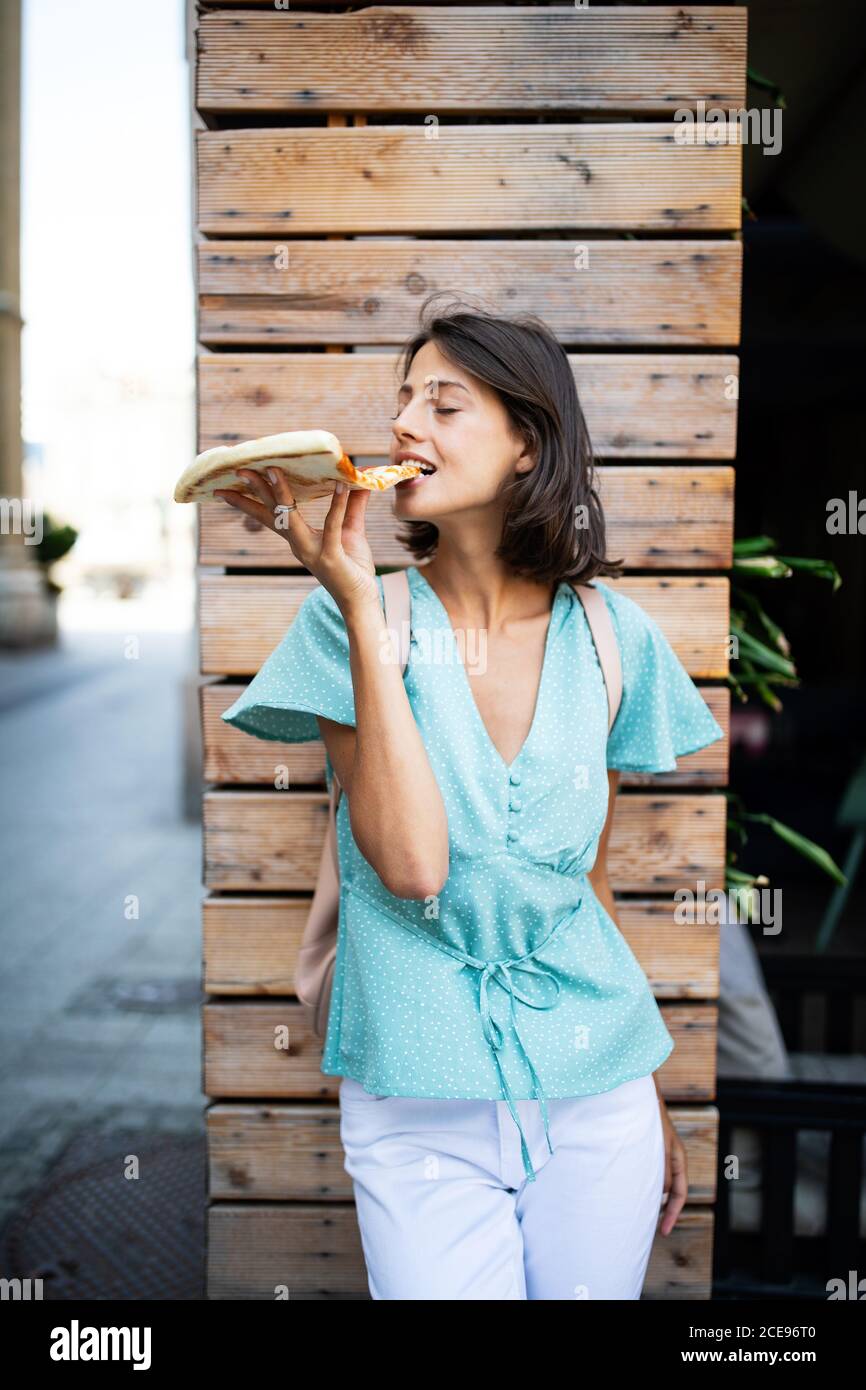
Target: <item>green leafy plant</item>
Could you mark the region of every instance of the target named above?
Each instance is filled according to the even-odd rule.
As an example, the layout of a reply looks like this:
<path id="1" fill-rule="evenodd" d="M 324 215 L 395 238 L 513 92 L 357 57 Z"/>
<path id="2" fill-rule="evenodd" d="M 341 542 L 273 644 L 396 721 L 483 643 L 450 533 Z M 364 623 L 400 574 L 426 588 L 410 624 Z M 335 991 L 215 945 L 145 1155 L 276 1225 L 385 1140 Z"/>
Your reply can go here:
<path id="1" fill-rule="evenodd" d="M 843 582 L 835 566 L 829 561 L 777 554 L 775 541 L 765 535 L 734 541 L 732 570 L 730 632 L 736 643 L 736 669 L 726 678 L 734 696 L 744 704 L 754 695 L 777 713 L 784 707 L 777 690 L 801 685 L 787 636 L 770 616 L 753 586 L 755 581 L 786 579 L 798 573 L 831 582 L 834 594 Z M 726 887 L 735 899 L 743 920 L 753 920 L 757 890 L 768 883 L 766 876 L 747 872 L 737 866 L 738 854 L 748 840 L 747 824 L 763 824 L 799 855 L 803 856 L 840 885 L 848 880 L 825 849 L 768 813 L 748 812 L 740 795 L 727 789 L 728 811 L 727 827 L 734 846 L 729 843 L 726 870 Z"/>
<path id="2" fill-rule="evenodd" d="M 79 534 L 78 530 L 70 525 L 57 522 L 46 511 L 43 515 L 43 530 L 42 539 L 36 547 L 36 558 L 42 569 L 45 582 L 48 589 L 55 593 L 61 592 L 61 586 L 54 581 L 50 574 L 51 566 L 68 553 L 77 540 Z"/>
<path id="3" fill-rule="evenodd" d="M 737 643 L 738 670 L 727 678 L 733 691 L 743 703 L 749 699 L 749 688 L 776 712 L 782 710 L 782 703 L 773 688 L 800 685 L 795 664 L 790 655 L 790 643 L 781 629 L 768 614 L 758 596 L 749 586 L 748 580 L 790 578 L 796 571 L 831 581 L 834 593 L 842 583 L 837 568 L 829 561 L 775 554 L 776 543 L 771 537 L 759 536 L 735 541 L 733 549 L 730 630 Z"/>
<path id="4" fill-rule="evenodd" d="M 755 69 L 747 67 L 747 79 L 749 84 L 767 91 L 771 94 L 774 104 L 781 109 L 786 109 L 786 100 L 782 91 L 776 82 L 758 73 Z"/>

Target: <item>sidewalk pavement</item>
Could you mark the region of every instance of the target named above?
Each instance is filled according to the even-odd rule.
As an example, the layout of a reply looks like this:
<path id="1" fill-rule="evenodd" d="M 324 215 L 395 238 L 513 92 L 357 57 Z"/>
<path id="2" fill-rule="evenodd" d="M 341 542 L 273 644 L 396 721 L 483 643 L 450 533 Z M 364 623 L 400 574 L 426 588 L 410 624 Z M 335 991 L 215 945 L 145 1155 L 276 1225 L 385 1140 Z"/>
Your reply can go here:
<path id="1" fill-rule="evenodd" d="M 200 1007 L 201 824 L 183 819 L 183 682 L 196 668 L 192 633 L 141 631 L 137 659 L 128 659 L 126 632 L 64 632 L 58 649 L 0 655 L 0 775 L 4 870 L 0 901 L 3 965 L 0 975 L 0 1225 L 38 1187 L 59 1152 L 83 1133 L 202 1134 L 205 1099 L 201 1094 Z"/>

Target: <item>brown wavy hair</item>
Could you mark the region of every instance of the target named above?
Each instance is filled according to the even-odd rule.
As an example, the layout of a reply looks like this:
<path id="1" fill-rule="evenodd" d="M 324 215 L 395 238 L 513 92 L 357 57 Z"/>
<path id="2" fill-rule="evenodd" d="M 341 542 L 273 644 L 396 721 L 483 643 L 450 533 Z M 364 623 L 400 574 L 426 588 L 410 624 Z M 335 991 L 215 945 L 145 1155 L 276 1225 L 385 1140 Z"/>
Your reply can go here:
<path id="1" fill-rule="evenodd" d="M 606 558 L 605 520 L 595 485 L 595 459 L 568 355 L 549 327 L 536 314 L 504 315 L 478 308 L 444 290 L 426 297 L 419 312 L 419 328 L 403 346 L 397 364 L 397 383 L 404 381 L 416 353 L 431 339 L 442 353 L 496 391 L 514 427 L 527 446 L 537 451 L 536 467 L 509 482 L 501 539 L 496 554 L 517 574 L 547 582 L 586 582 L 597 576 L 618 576 L 624 562 Z M 430 521 L 401 521 L 406 530 L 396 536 L 418 561 L 432 557 L 438 545 L 438 527 Z M 586 526 L 576 526 L 577 507 L 586 507 Z M 441 306 L 442 295 L 451 295 L 451 305 Z"/>

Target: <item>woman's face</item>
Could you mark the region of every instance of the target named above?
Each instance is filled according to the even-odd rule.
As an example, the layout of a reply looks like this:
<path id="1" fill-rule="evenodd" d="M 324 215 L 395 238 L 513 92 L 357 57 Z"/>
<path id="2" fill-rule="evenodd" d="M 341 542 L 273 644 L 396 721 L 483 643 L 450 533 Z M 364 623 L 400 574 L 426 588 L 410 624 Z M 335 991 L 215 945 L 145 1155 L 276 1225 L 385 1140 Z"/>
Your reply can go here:
<path id="1" fill-rule="evenodd" d="M 392 427 L 390 462 L 398 462 L 408 455 L 435 466 L 435 472 L 397 485 L 393 490 L 395 515 L 405 519 L 438 521 L 442 517 L 490 505 L 497 500 L 504 484 L 532 467 L 534 462 L 512 430 L 507 413 L 495 390 L 446 358 L 432 341 L 427 343 L 415 354 L 407 378 L 398 391 Z"/>

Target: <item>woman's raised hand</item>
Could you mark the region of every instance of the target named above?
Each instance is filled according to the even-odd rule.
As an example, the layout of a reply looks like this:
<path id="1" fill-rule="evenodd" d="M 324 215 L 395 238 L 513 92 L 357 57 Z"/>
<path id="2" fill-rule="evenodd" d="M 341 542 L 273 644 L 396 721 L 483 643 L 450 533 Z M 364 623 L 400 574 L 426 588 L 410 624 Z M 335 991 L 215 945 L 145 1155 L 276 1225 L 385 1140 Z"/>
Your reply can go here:
<path id="1" fill-rule="evenodd" d="M 369 602 L 380 603 L 374 560 L 365 532 L 365 515 L 370 492 L 337 484 L 322 530 L 310 527 L 296 508 L 285 471 L 275 465 L 261 473 L 257 470 L 240 468 L 236 471 L 259 501 L 233 489 L 216 489 L 213 493 L 286 539 L 299 562 L 309 570 L 330 593 L 345 616 L 350 608 Z"/>

